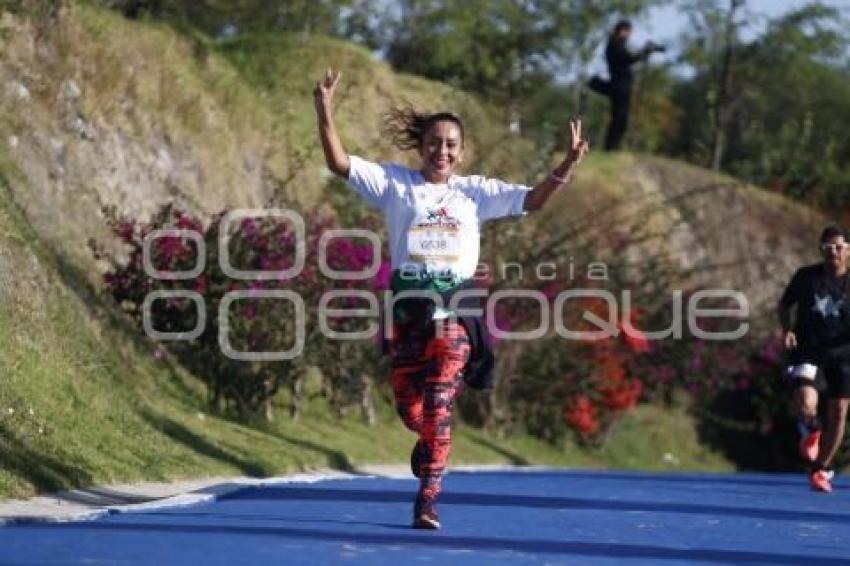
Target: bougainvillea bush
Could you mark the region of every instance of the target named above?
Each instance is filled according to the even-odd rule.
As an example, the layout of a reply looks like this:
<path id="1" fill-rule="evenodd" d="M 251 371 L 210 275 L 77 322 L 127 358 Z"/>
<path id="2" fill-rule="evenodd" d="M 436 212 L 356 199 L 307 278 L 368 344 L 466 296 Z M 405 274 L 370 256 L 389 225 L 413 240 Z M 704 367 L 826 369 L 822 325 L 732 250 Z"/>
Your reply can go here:
<path id="1" fill-rule="evenodd" d="M 270 417 L 271 400 L 283 386 L 293 391 L 291 410 L 297 414 L 302 387 L 300 381 L 304 368 L 312 364 L 323 369 L 324 391 L 339 411 L 358 403 L 372 417 L 369 395 L 370 381 L 381 364 L 376 341 L 343 342 L 325 339 L 317 330 L 317 310 L 320 295 L 331 289 L 385 290 L 388 282 L 388 263 L 381 263 L 375 275 L 366 280 L 331 280 L 318 272 L 317 243 L 326 231 L 338 228 L 333 214 L 317 211 L 303 217 L 306 232 L 301 240 L 291 219 L 280 217 L 245 217 L 229 223 L 228 255 L 231 268 L 243 271 L 281 272 L 294 266 L 298 245 L 304 248 L 303 268 L 296 274 L 276 276 L 270 279 L 229 277 L 219 261 L 218 238 L 226 210 L 204 223 L 198 218 L 171 205 L 164 206 L 146 222 L 118 215 L 113 207 L 103 212 L 115 236 L 124 244 L 124 254 L 108 253 L 105 245 L 89 242 L 95 257 L 108 265 L 103 280 L 116 303 L 143 329 L 143 305 L 152 292 L 190 291 L 202 298 L 206 314 L 204 330 L 196 337 L 188 335 L 199 322 L 198 304 L 191 298 L 163 297 L 149 303 L 149 326 L 159 332 L 173 335 L 160 341 L 157 356 L 169 351 L 208 383 L 211 404 L 230 406 L 243 415 L 264 410 Z M 220 331 L 224 324 L 230 348 L 236 352 L 287 352 L 296 346 L 296 309 L 294 301 L 260 296 L 268 291 L 289 290 L 301 299 L 305 316 L 303 353 L 289 360 L 247 360 L 223 354 Z M 326 245 L 328 266 L 337 270 L 362 271 L 373 263 L 373 247 L 359 238 L 335 237 Z M 169 273 L 190 271 L 200 262 L 198 243 L 181 234 L 160 236 L 149 241 L 150 266 L 158 272 L 154 278 L 144 264 L 145 238 L 162 229 L 190 230 L 200 235 L 205 251 L 202 272 L 185 279 L 170 279 Z M 337 331 L 362 329 L 363 321 L 338 317 L 329 324 Z M 220 317 L 219 309 L 225 295 L 236 290 L 243 292 Z M 330 307 L 360 307 L 356 299 L 342 298 Z"/>

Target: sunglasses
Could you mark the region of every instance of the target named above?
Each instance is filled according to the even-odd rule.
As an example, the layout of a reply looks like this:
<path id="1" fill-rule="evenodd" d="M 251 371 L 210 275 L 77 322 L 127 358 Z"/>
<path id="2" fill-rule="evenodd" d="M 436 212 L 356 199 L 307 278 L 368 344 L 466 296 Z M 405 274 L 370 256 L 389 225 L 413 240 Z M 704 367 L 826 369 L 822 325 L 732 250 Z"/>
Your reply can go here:
<path id="1" fill-rule="evenodd" d="M 820 247 L 823 252 L 839 253 L 843 251 L 847 245 L 846 243 L 823 243 Z"/>

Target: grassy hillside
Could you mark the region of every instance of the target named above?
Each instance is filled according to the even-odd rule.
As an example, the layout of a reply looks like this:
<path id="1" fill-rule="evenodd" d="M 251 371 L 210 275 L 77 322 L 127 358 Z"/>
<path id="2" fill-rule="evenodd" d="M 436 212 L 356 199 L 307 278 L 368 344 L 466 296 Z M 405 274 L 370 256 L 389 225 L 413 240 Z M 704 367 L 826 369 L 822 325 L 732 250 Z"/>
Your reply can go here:
<path id="1" fill-rule="evenodd" d="M 260 206 L 282 196 L 309 208 L 319 203 L 326 178 L 315 135 L 310 90 L 325 65 L 344 69 L 338 108 L 341 132 L 349 150 L 377 159 L 403 159 L 379 137 L 380 116 L 392 103 L 408 100 L 425 109 L 450 107 L 466 116 L 471 134 L 471 169 L 528 183 L 551 161 L 549 153 L 507 132 L 499 112 L 445 85 L 395 73 L 362 49 L 330 39 L 296 36 L 243 38 L 224 44 L 182 35 L 161 24 L 130 22 L 111 12 L 79 4 L 46 30 L 6 13 L 0 20 L 0 389 L 0 497 L 92 483 L 240 473 L 262 475 L 326 466 L 349 468 L 364 463 L 405 462 L 412 439 L 389 408 L 387 387 L 381 389 L 379 425 L 369 428 L 355 417 L 339 420 L 329 414 L 323 399 L 312 400 L 299 421 L 246 424 L 208 413 L 199 381 L 171 360 L 155 358 L 153 346 L 116 314 L 98 286 L 99 272 L 84 244 L 91 237 L 104 241 L 108 236 L 99 208 L 107 203 L 142 217 L 169 200 L 208 215 L 226 206 Z M 635 250 L 638 256 L 656 245 L 671 245 L 685 267 L 716 259 L 745 262 L 722 280 L 745 290 L 759 289 L 766 302 L 808 248 L 807 240 L 776 233 L 775 217 L 807 234 L 822 220 L 804 208 L 705 171 L 660 159 L 624 154 L 615 156 L 591 155 L 572 189 L 529 226 L 553 232 L 603 210 L 608 219 L 638 214 L 662 228 L 674 228 L 676 237 Z M 452 462 L 548 463 L 575 466 L 729 469 L 728 463 L 699 447 L 693 424 L 685 412 L 642 407 L 625 419 L 604 449 L 589 451 L 569 442 L 556 448 L 525 437 L 499 440 L 462 424 Z M 676 199 L 683 189 L 707 185 L 720 188 Z"/>

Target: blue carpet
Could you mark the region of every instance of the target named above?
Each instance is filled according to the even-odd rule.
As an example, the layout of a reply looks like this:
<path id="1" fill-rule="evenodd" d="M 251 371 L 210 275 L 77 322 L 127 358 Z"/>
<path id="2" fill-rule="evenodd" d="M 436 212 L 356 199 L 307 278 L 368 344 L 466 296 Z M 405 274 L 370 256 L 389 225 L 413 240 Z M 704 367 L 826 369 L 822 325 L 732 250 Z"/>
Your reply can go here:
<path id="1" fill-rule="evenodd" d="M 207 504 L 142 512 L 113 514 L 97 520 L 65 524 L 35 523 L 0 527 L 0 564 L 386 564 L 653 564 L 694 563 L 717 564 L 850 564 L 850 485 L 840 477 L 832 494 L 811 493 L 803 475 L 731 474 L 660 474 L 602 471 L 457 472 L 446 477 L 440 507 L 443 528 L 440 532 L 414 531 L 408 527 L 415 481 L 367 478 L 246 488 Z"/>

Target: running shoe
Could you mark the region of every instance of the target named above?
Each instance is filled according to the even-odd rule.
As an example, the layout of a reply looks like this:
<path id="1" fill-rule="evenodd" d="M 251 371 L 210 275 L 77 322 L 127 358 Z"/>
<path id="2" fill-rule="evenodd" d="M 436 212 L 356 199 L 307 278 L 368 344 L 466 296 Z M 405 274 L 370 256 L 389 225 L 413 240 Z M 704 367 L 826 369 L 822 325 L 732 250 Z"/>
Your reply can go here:
<path id="1" fill-rule="evenodd" d="M 815 491 L 826 492 L 832 492 L 832 486 L 830 480 L 830 475 L 825 469 L 820 469 L 818 470 L 814 470 L 810 472 L 809 479 L 811 489 Z"/>
<path id="2" fill-rule="evenodd" d="M 813 462 L 817 459 L 819 451 L 819 443 L 821 435 L 821 431 L 819 430 L 811 430 L 800 440 L 799 447 L 799 451 L 800 457 L 809 462 Z"/>
<path id="3" fill-rule="evenodd" d="M 417 478 L 421 478 L 421 470 L 423 455 L 423 450 L 425 445 L 420 438 L 415 444 L 411 452 L 410 459 L 410 465 L 412 474 Z"/>
<path id="4" fill-rule="evenodd" d="M 428 502 L 417 499 L 414 508 L 413 529 L 419 529 L 436 530 L 440 529 L 440 523 L 435 504 L 432 502 Z"/>

